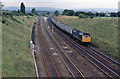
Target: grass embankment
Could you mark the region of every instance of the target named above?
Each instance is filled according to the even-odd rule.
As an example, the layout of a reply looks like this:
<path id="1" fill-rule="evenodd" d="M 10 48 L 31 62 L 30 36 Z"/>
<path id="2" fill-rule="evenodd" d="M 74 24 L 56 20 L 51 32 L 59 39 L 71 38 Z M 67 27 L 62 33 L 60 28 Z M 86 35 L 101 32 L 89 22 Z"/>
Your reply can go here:
<path id="1" fill-rule="evenodd" d="M 106 52 L 116 57 L 119 57 L 120 58 L 119 54 L 120 52 L 118 52 L 118 19 L 112 18 L 102 18 L 86 19 L 81 19 L 76 17 L 70 16 L 57 16 L 59 17 L 54 17 L 58 20 L 63 23 L 71 26 L 72 27 L 76 28 L 85 32 L 87 32 L 91 34 L 92 38 L 92 39 L 91 43 L 95 45 Z"/>
<path id="2" fill-rule="evenodd" d="M 30 37 L 30 30 L 33 25 L 33 22 L 34 24 L 36 17 L 34 16 L 35 17 L 28 16 L 30 17 L 24 16 L 14 16 L 13 18 L 9 16 L 10 17 L 7 17 L 3 16 L 2 18 L 5 22 L 5 24 L 2 24 L 2 76 L 5 77 L 33 77 L 35 76 L 35 72 L 34 67 L 33 59 L 31 51 L 29 47 Z"/>

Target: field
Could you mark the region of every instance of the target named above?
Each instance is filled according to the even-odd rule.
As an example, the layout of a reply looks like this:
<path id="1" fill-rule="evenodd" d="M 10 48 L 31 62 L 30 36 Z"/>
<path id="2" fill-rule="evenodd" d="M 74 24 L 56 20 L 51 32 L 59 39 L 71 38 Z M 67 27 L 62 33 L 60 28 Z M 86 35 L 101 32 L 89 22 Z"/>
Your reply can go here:
<path id="1" fill-rule="evenodd" d="M 92 39 L 91 43 L 98 47 L 102 50 L 112 55 L 113 56 L 120 58 L 120 56 L 118 55 L 120 52 L 118 52 L 118 19 L 116 18 L 99 18 L 89 19 L 91 18 L 81 19 L 74 16 L 57 16 L 59 17 L 54 17 L 58 20 L 63 23 L 71 26 L 72 27 L 76 28 L 85 32 L 87 32 L 91 34 L 92 38 Z"/>
<path id="2" fill-rule="evenodd" d="M 35 73 L 33 60 L 32 53 L 29 47 L 30 37 L 30 30 L 33 25 L 33 24 L 35 21 L 36 17 L 34 16 L 35 17 L 27 16 L 29 17 L 25 16 L 16 16 L 12 17 L 8 16 L 8 17 L 3 16 L 2 19 L 6 22 L 2 24 L 2 76 L 5 77 L 35 77 Z"/>

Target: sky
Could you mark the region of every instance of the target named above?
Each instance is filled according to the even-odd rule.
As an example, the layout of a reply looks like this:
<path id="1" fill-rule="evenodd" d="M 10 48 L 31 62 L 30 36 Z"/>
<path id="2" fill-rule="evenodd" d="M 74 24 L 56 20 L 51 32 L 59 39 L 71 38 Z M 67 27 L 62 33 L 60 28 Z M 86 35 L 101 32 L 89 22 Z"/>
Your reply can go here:
<path id="1" fill-rule="evenodd" d="M 68 9 L 77 9 L 92 8 L 118 8 L 118 4 L 119 0 L 2 0 L 1 2 L 3 3 L 5 7 L 12 7 L 10 6 L 14 7 L 12 6 L 17 7 L 19 7 L 21 2 L 24 2 L 25 6 L 28 7 L 51 7 L 55 8 Z"/>

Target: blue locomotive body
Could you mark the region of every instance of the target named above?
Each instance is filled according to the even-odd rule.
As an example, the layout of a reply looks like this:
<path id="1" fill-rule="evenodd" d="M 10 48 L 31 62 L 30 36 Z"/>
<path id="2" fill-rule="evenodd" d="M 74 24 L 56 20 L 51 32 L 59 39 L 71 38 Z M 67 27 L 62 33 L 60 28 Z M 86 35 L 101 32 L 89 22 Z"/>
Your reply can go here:
<path id="1" fill-rule="evenodd" d="M 57 21 L 53 18 L 51 18 L 52 23 L 54 23 L 57 27 L 71 36 L 79 41 L 81 41 L 83 43 L 90 43 L 91 41 L 91 37 L 89 33 L 83 32 L 79 30 L 76 29 L 64 24 Z"/>

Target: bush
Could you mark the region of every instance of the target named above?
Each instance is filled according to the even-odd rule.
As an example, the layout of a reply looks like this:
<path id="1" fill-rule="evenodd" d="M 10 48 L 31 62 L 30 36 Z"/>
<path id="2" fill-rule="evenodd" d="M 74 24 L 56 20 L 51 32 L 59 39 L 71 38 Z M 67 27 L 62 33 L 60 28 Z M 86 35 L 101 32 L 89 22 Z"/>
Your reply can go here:
<path id="1" fill-rule="evenodd" d="M 30 18 L 28 15 L 27 18 Z"/>
<path id="2" fill-rule="evenodd" d="M 5 24 L 8 25 L 8 23 Z"/>
<path id="3" fill-rule="evenodd" d="M 87 18 L 87 16 L 83 14 L 81 14 L 80 13 L 79 18 Z"/>
<path id="4" fill-rule="evenodd" d="M 94 16 L 90 16 L 91 19 L 95 17 Z"/>
<path id="5" fill-rule="evenodd" d="M 8 25 L 8 22 L 6 20 L 2 20 L 2 23 Z"/>
<path id="6" fill-rule="evenodd" d="M 60 12 L 56 11 L 53 13 L 57 16 L 60 14 L 58 13 Z"/>
<path id="7" fill-rule="evenodd" d="M 86 18 L 91 18 L 91 16 L 86 15 Z"/>
<path id="8" fill-rule="evenodd" d="M 4 20 L 2 20 L 2 23 L 5 24 L 7 22 Z"/>

